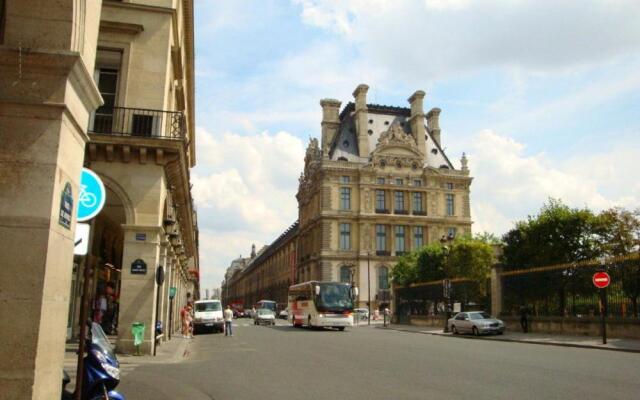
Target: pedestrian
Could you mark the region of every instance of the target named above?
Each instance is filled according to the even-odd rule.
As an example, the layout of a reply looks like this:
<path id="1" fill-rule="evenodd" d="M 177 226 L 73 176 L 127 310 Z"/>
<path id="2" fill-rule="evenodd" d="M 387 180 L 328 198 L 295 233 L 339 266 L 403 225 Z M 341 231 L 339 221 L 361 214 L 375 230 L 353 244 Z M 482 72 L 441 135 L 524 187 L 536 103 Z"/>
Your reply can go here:
<path id="1" fill-rule="evenodd" d="M 190 315 L 189 306 L 185 304 L 181 310 L 182 330 L 183 338 L 189 338 L 190 330 Z"/>
<path id="2" fill-rule="evenodd" d="M 233 336 L 232 330 L 233 314 L 233 313 L 229 305 L 228 304 L 223 314 L 224 318 L 225 332 L 225 336 Z"/>
<path id="3" fill-rule="evenodd" d="M 528 333 L 529 327 L 529 310 L 527 306 L 523 303 L 520 307 L 520 322 L 523 333 Z"/>

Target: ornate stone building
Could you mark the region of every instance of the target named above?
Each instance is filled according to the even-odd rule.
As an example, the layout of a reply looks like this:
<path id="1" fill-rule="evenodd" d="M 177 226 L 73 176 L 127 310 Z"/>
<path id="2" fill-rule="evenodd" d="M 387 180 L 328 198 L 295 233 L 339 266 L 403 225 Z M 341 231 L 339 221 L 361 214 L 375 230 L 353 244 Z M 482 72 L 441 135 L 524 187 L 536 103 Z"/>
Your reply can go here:
<path id="1" fill-rule="evenodd" d="M 440 109 L 434 108 L 425 115 L 423 109 L 424 92 L 418 90 L 408 100 L 410 108 L 366 104 L 367 85 L 359 85 L 354 92 L 355 102 L 349 102 L 340 113 L 341 102 L 327 98 L 320 102 L 323 111 L 321 143 L 312 138 L 306 151 L 304 171 L 301 175 L 297 197 L 299 204 L 298 257 L 295 281 L 322 280 L 353 282 L 360 287 L 360 305 L 366 305 L 370 281 L 372 307 L 383 307 L 391 300 L 389 275 L 399 255 L 446 236 L 471 233 L 469 189 L 471 182 L 466 157 L 462 156 L 461 169 L 456 169 L 443 151 L 439 121 Z"/>

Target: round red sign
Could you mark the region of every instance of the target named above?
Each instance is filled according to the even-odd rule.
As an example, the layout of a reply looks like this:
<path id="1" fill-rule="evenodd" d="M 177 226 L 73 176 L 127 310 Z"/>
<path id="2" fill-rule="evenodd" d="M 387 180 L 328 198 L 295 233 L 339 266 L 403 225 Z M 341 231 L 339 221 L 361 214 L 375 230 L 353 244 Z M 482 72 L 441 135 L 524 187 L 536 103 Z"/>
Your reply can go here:
<path id="1" fill-rule="evenodd" d="M 593 276 L 592 281 L 593 279 L 593 283 L 597 288 L 601 288 L 601 289 L 605 288 L 609 285 L 611 280 L 609 275 L 605 272 L 596 272 Z"/>

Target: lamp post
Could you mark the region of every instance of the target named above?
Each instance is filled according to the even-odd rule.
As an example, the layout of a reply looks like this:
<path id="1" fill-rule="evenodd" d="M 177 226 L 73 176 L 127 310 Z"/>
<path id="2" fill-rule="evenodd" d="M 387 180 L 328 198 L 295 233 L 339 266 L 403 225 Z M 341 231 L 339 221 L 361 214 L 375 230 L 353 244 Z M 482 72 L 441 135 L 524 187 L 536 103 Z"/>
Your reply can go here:
<path id="1" fill-rule="evenodd" d="M 444 253 L 444 267 L 445 279 L 443 279 L 443 296 L 445 299 L 445 317 L 443 333 L 449 333 L 448 321 L 451 317 L 451 296 L 452 296 L 447 265 L 448 261 L 449 251 L 450 251 L 448 243 L 453 240 L 453 237 L 443 235 L 440 240 Z"/>
<path id="2" fill-rule="evenodd" d="M 371 317 L 371 300 L 370 279 L 370 251 L 367 251 L 367 272 L 368 278 L 367 276 L 368 286 L 368 325 L 370 325 Z"/>

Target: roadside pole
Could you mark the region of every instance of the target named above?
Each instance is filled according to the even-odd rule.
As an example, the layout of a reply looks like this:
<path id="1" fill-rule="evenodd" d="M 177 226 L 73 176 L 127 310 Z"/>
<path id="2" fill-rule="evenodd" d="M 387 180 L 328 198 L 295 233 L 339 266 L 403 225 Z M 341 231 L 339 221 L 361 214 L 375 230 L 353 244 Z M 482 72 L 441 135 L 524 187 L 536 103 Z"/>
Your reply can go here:
<path id="1" fill-rule="evenodd" d="M 607 302 L 606 288 L 611 283 L 611 279 L 607 272 L 604 271 L 604 268 L 605 263 L 603 258 L 601 261 L 603 271 L 597 271 L 593 276 L 592 279 L 593 284 L 598 288 L 600 296 L 600 309 L 601 323 L 602 343 L 607 345 L 606 330 L 606 324 Z"/>

